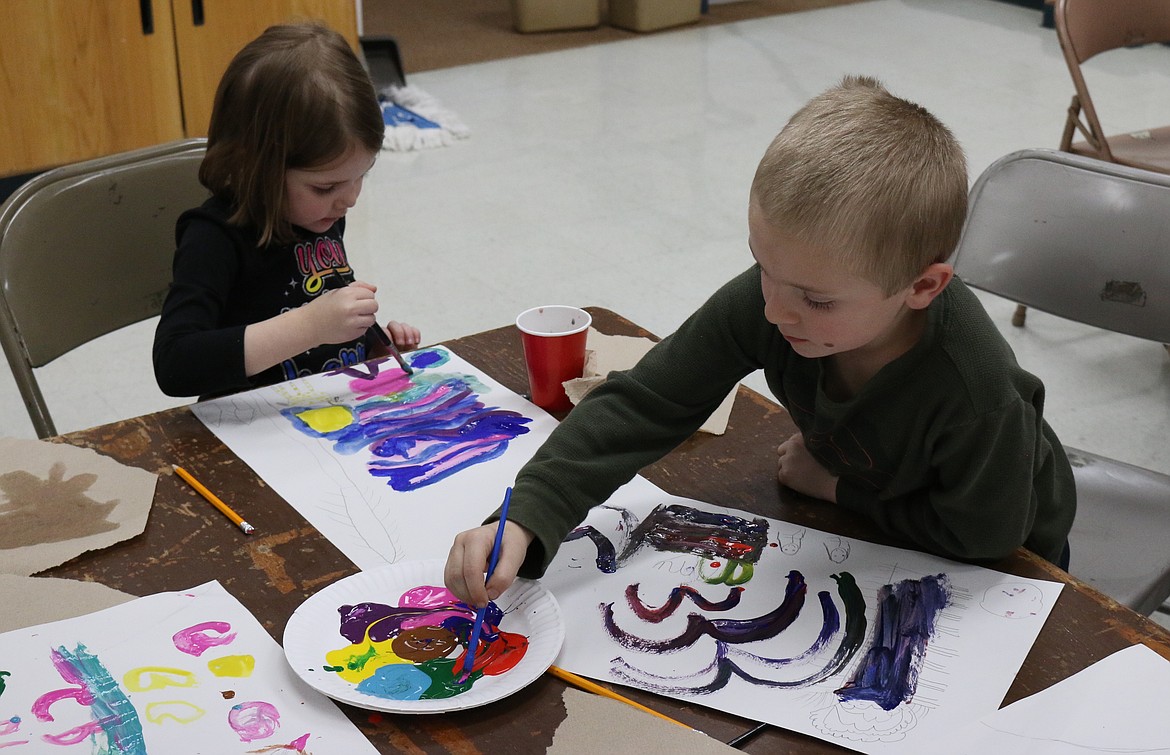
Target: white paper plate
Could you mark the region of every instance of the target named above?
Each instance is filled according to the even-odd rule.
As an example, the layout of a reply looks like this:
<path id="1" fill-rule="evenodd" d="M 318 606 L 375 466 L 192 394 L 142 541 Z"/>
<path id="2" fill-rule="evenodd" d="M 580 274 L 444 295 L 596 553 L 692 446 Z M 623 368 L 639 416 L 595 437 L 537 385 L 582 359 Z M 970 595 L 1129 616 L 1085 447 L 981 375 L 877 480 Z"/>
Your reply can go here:
<path id="1" fill-rule="evenodd" d="M 482 677 L 467 691 L 445 699 L 423 700 L 394 700 L 359 692 L 356 685 L 325 669 L 327 652 L 343 647 L 347 641 L 339 632 L 339 606 L 373 602 L 396 606 L 403 592 L 422 585 L 443 586 L 444 560 L 404 562 L 357 574 L 340 580 L 308 598 L 290 617 L 283 636 L 285 655 L 294 672 L 311 686 L 329 697 L 361 708 L 398 713 L 438 713 L 466 709 L 496 701 L 518 691 L 538 678 L 553 663 L 561 648 L 565 634 L 564 622 L 556 599 L 538 583 L 520 578 L 494 602 L 505 613 L 500 625 L 503 630 L 527 636 L 529 644 L 525 655 L 515 667 L 502 674 Z"/>

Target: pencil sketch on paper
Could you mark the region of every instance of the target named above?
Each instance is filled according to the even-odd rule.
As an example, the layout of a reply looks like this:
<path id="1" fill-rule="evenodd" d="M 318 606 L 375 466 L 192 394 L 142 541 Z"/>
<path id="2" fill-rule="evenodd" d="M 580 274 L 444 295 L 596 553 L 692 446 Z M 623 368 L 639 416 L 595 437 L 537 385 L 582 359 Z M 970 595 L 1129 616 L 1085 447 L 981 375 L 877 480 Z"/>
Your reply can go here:
<path id="1" fill-rule="evenodd" d="M 1061 585 L 1023 579 L 914 552 L 869 543 L 667 495 L 624 501 L 620 492 L 571 533 L 543 580 L 569 614 L 595 617 L 572 625 L 559 664 L 575 672 L 633 686 L 803 732 L 865 752 L 900 752 L 911 743 L 944 744 L 948 729 L 996 708 L 1050 609 Z"/>
<path id="2" fill-rule="evenodd" d="M 285 661 L 283 652 L 253 617 L 215 582 L 180 593 L 165 593 L 135 600 L 94 614 L 0 634 L 0 661 L 10 682 L 0 702 L 5 720 L 0 726 L 0 749 L 26 747 L 31 752 L 73 751 L 74 746 L 106 755 L 189 751 L 192 740 L 215 752 L 242 752 L 241 744 L 255 743 L 260 747 L 246 752 L 308 752 L 309 743 L 333 751 L 372 753 L 373 747 L 331 703 L 300 685 Z"/>
<path id="3" fill-rule="evenodd" d="M 192 410 L 217 436 L 363 570 L 407 559 L 433 558 L 445 554 L 453 536 L 489 515 L 500 496 L 488 492 L 505 488 L 555 425 L 554 419 L 441 346 L 406 354 L 414 374 L 406 374 L 393 359 L 375 360 L 327 374 L 315 375 L 198 404 Z"/>

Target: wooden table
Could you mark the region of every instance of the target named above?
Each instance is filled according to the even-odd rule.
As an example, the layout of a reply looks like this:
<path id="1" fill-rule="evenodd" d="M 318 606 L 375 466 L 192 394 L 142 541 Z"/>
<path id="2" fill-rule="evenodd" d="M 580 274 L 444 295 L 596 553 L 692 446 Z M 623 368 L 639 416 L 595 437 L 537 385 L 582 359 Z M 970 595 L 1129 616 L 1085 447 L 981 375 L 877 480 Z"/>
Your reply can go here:
<path id="1" fill-rule="evenodd" d="M 61 436 L 57 441 L 93 448 L 117 460 L 161 474 L 146 531 L 139 537 L 80 557 L 42 575 L 95 581 L 137 595 L 185 589 L 215 578 L 237 597 L 279 641 L 289 615 L 311 594 L 358 569 L 183 407 Z M 795 429 L 782 407 L 741 386 L 726 435 L 697 435 L 642 474 L 665 491 L 859 539 L 883 542 L 866 519 L 780 489 L 774 480 L 774 448 Z M 1067 584 L 1006 697 L 1008 703 L 1041 690 L 1117 650 L 1141 642 L 1170 659 L 1170 632 L 1109 599 L 1023 549 L 993 568 L 1022 576 L 1060 581 Z M 500 702 L 462 712 L 433 716 L 374 714 L 344 705 L 340 706 L 382 752 L 471 753 L 544 752 L 566 714 L 562 701 L 563 682 L 546 675 L 522 691 Z M 516 329 L 506 327 L 447 342 L 450 348 L 512 390 L 523 394 L 527 383 Z M 754 726 L 750 720 L 628 688 L 617 688 L 621 693 L 725 742 Z M 170 471 L 173 462 L 187 468 L 211 489 L 234 501 L 246 501 L 250 520 L 264 524 L 261 534 L 247 538 Z M 770 728 L 743 746 L 744 751 L 762 753 L 840 753 L 848 750 L 804 735 Z M 591 307 L 595 328 L 606 334 L 651 335 L 610 311 Z"/>

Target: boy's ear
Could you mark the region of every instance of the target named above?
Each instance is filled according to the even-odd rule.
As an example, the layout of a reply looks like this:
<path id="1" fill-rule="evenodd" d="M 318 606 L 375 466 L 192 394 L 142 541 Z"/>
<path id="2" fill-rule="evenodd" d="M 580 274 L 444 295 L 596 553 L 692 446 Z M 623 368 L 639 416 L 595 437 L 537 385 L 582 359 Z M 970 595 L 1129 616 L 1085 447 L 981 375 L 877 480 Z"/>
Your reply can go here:
<path id="1" fill-rule="evenodd" d="M 913 309 L 924 309 L 947 287 L 954 275 L 953 266 L 947 263 L 932 263 L 912 282 L 906 304 Z"/>

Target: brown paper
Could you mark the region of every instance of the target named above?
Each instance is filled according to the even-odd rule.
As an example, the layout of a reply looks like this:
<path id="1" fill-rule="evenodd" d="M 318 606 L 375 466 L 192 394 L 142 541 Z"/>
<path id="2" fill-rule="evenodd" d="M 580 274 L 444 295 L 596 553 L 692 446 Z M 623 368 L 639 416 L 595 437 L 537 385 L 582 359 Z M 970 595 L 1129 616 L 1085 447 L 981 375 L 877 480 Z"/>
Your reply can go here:
<path id="1" fill-rule="evenodd" d="M 590 328 L 587 335 L 586 360 L 582 377 L 562 383 L 572 404 L 577 404 L 592 390 L 605 381 L 606 377 L 611 371 L 630 369 L 654 346 L 654 342 L 646 338 L 607 335 Z M 722 435 L 726 430 L 738 385 L 729 394 L 698 430 L 709 434 Z"/>
<path id="2" fill-rule="evenodd" d="M 87 551 L 103 548 L 142 533 L 153 499 L 158 475 L 121 464 L 92 450 L 63 444 L 0 437 L 0 572 L 26 576 L 63 563 Z"/>
<path id="3" fill-rule="evenodd" d="M 555 731 L 552 744 L 546 752 L 550 755 L 576 755 L 580 753 L 593 752 L 617 755 L 724 755 L 739 751 L 696 730 L 690 730 L 651 715 L 621 702 L 573 688 L 566 688 L 563 698 L 567 713 L 566 718 Z"/>
<path id="4" fill-rule="evenodd" d="M 56 578 L 42 578 L 0 574 L 0 591 L 5 609 L 0 612 L 0 633 L 87 614 L 133 600 L 135 596 L 107 587 L 98 583 Z"/>

